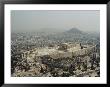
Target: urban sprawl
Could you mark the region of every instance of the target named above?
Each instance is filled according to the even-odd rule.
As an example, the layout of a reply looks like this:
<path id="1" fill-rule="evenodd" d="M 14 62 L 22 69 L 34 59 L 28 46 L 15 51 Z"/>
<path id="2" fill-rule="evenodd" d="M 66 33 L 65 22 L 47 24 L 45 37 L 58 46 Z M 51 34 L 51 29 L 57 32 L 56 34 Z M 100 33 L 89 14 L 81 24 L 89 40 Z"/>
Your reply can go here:
<path id="1" fill-rule="evenodd" d="M 65 32 L 57 33 L 48 33 L 42 32 L 34 33 L 36 32 L 26 33 L 12 33 L 11 38 L 11 76 L 14 77 L 99 77 L 100 75 L 100 35 L 91 33 L 86 33 L 79 30 L 75 28 L 73 28 Z"/>

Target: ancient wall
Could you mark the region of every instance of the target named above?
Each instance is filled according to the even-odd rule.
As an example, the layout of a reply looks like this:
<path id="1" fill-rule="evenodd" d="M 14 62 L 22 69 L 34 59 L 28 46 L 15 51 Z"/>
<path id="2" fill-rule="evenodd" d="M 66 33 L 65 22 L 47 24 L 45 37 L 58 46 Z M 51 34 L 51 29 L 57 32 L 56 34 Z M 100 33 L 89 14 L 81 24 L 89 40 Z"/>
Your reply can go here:
<path id="1" fill-rule="evenodd" d="M 53 59 L 61 58 L 65 58 L 63 57 L 68 58 L 66 57 L 73 58 L 71 57 L 75 56 L 73 57 L 83 55 L 87 54 L 87 55 L 92 52 L 94 51 L 94 47 L 90 47 L 88 48 L 80 49 L 80 50 L 73 52 L 65 52 L 59 53 L 59 52 L 51 54 L 50 53 L 50 57 L 55 58 Z"/>
<path id="2" fill-rule="evenodd" d="M 60 58 L 65 58 L 63 57 L 68 58 L 66 57 L 73 58 L 71 57 L 75 56 L 73 57 L 83 55 L 87 54 L 87 55 L 92 52 L 95 51 L 95 46 L 91 46 L 93 47 L 82 48 L 84 49 L 79 49 L 76 51 L 70 52 L 66 51 L 68 52 L 65 52 L 61 51 L 63 52 L 57 51 L 51 53 L 50 51 L 49 55 L 50 57 L 55 59 Z M 33 57 L 38 54 L 36 53 L 38 52 L 35 53 L 34 51 L 34 53 L 30 51 L 27 51 L 22 54 L 22 58 Z M 74 46 L 74 45 L 73 44 L 73 46 Z"/>
<path id="3" fill-rule="evenodd" d="M 55 59 L 62 58 L 68 58 L 66 57 L 72 58 L 72 52 L 64 52 L 60 53 L 56 53 L 50 54 L 50 57 Z"/>

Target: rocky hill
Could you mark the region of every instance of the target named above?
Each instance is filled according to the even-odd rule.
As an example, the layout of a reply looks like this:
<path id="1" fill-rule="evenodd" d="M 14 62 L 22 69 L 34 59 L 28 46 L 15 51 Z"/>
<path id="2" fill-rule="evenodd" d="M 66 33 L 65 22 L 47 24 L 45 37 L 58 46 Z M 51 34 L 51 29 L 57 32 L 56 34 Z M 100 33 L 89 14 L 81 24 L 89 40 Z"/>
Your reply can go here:
<path id="1" fill-rule="evenodd" d="M 69 30 L 64 33 L 66 33 L 79 34 L 83 34 L 83 32 L 77 28 L 73 28 L 69 29 Z"/>

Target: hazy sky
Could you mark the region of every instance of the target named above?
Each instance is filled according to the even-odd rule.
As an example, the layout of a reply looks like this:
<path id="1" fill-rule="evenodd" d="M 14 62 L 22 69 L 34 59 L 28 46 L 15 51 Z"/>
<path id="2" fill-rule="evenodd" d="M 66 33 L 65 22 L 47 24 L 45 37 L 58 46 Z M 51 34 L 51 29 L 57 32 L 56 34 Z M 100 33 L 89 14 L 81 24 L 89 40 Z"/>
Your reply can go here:
<path id="1" fill-rule="evenodd" d="M 33 10 L 34 11 L 30 10 L 15 10 L 11 11 L 11 26 L 12 32 L 23 32 L 27 31 L 27 32 L 43 30 L 50 29 L 50 30 L 59 31 L 68 30 L 74 27 L 75 27 L 83 31 L 95 31 L 99 32 L 100 30 L 100 11 L 71 11 L 73 10 L 69 11 L 48 11 L 44 10 L 44 11 L 39 10 L 41 11 Z"/>

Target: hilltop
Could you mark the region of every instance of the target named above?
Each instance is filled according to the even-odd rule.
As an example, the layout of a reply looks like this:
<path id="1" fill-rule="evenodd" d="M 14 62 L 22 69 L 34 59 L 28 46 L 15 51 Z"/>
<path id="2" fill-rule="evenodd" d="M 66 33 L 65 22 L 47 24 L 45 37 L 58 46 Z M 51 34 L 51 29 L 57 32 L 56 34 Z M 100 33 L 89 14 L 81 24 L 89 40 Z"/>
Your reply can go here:
<path id="1" fill-rule="evenodd" d="M 83 32 L 77 28 L 72 28 L 67 31 L 65 32 L 67 33 L 80 34 L 84 33 Z"/>

